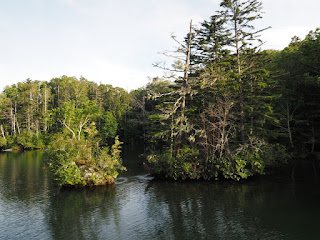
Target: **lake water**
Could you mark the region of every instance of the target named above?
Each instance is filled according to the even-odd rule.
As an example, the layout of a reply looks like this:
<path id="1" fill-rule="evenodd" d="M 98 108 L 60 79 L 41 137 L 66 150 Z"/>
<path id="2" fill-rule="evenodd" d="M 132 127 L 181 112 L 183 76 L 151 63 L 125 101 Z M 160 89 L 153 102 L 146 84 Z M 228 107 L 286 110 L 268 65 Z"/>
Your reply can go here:
<path id="1" fill-rule="evenodd" d="M 133 153 L 127 152 L 123 154 L 124 164 L 129 169 L 117 179 L 114 186 L 78 189 L 61 189 L 55 185 L 50 174 L 44 167 L 44 154 L 38 151 L 18 153 L 0 153 L 0 239 L 125 239 L 261 239 L 320 239 L 320 188 L 317 184 L 294 183 L 284 180 L 256 180 L 243 183 L 223 182 L 188 182 L 184 183 L 178 182 L 154 181 L 145 173 L 141 165 L 142 161 Z"/>

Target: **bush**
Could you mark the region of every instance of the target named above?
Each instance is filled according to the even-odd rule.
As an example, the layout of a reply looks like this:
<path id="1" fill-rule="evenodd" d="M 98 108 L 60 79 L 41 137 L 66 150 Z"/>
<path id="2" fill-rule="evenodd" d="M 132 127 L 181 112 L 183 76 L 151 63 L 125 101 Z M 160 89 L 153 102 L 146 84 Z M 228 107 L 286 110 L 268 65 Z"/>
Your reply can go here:
<path id="1" fill-rule="evenodd" d="M 168 150 L 161 154 L 157 155 L 149 155 L 148 160 L 151 165 L 153 172 L 154 170 L 154 175 L 176 180 L 195 179 L 201 178 L 202 174 L 202 169 L 200 163 L 197 161 L 199 152 L 198 150 L 192 149 L 184 145 L 184 148 L 180 149 L 179 153 L 176 157 L 171 157 L 170 151 Z"/>
<path id="2" fill-rule="evenodd" d="M 79 140 L 74 138 L 67 137 L 61 134 L 57 134 L 47 150 L 49 158 L 49 166 L 53 171 L 55 178 L 61 186 L 86 186 L 112 184 L 118 175 L 118 170 L 127 170 L 122 165 L 122 160 L 120 156 L 121 143 L 117 137 L 115 138 L 115 142 L 111 149 L 111 154 L 108 147 L 101 149 L 92 142 L 83 139 Z"/>

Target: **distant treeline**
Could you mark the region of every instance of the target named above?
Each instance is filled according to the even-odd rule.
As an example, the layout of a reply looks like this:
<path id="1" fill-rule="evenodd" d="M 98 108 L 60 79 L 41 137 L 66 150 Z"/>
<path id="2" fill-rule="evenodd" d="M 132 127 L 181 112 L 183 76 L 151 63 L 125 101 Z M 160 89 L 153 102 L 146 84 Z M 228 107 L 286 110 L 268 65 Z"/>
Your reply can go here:
<path id="1" fill-rule="evenodd" d="M 40 148 L 44 148 L 50 141 L 50 136 L 67 128 L 74 129 L 81 121 L 85 123 L 84 127 L 94 121 L 100 137 L 103 143 L 105 144 L 116 136 L 119 125 L 123 116 L 130 107 L 131 96 L 124 89 L 102 84 L 99 85 L 84 78 L 77 79 L 74 77 L 63 76 L 59 78 L 53 78 L 50 82 L 42 81 L 33 81 L 29 79 L 7 87 L 0 96 L 1 120 L 0 118 L 1 135 L 0 146 L 2 149 L 7 148 L 21 148 L 25 149 Z M 71 135 L 73 130 L 76 135 L 85 133 L 73 129 L 70 133 Z M 65 114 L 71 114 L 74 112 L 75 116 L 68 116 Z"/>

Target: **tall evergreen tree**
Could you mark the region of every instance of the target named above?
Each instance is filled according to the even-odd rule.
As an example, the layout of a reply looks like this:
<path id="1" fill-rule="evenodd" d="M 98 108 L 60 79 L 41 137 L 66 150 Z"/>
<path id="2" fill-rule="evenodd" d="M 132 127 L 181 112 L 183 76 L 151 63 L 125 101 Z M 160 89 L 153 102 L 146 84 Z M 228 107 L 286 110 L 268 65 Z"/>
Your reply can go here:
<path id="1" fill-rule="evenodd" d="M 261 18 L 262 3 L 257 0 L 223 0 L 220 5 L 223 9 L 220 13 L 226 17 L 230 34 L 229 41 L 232 47 L 235 58 L 235 69 L 232 69 L 234 79 L 238 82 L 239 100 L 239 106 L 240 124 L 239 128 L 240 132 L 240 139 L 242 143 L 244 143 L 246 134 L 245 127 L 245 104 L 246 106 L 245 95 L 246 88 L 250 83 L 249 77 L 247 73 L 251 70 L 254 63 L 251 60 L 252 55 L 255 54 L 259 47 L 257 44 L 261 43 L 261 41 L 258 34 L 266 29 L 255 30 L 253 23 L 256 20 Z"/>

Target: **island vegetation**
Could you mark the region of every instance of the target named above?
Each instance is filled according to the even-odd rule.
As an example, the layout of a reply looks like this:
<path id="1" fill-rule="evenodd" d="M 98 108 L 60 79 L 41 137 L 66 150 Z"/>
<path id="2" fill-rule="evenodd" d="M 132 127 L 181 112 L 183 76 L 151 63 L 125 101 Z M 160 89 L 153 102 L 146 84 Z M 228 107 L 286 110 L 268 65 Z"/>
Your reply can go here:
<path id="1" fill-rule="evenodd" d="M 315 175 L 318 175 L 320 155 L 320 29 L 312 31 L 303 39 L 294 36 L 289 46 L 282 50 L 261 50 L 262 42 L 259 37 L 260 33 L 269 28 L 255 29 L 254 24 L 261 16 L 262 3 L 255 0 L 222 0 L 221 9 L 197 27 L 190 23 L 190 30 L 185 38 L 181 41 L 172 36 L 178 47 L 174 53 L 163 53 L 175 59 L 174 64 L 169 69 L 163 63 L 155 63 L 156 67 L 163 68 L 166 74 L 162 78 L 157 77 L 144 87 L 127 93 L 124 89 L 73 77 L 64 76 L 47 81 L 28 80 L 6 87 L 0 97 L 0 149 L 48 149 L 48 164 L 52 169 L 60 185 L 85 186 L 109 184 L 113 182 L 120 170 L 125 170 L 120 155 L 122 141 L 129 145 L 144 145 L 145 166 L 153 176 L 174 180 L 197 179 L 213 180 L 222 179 L 238 180 L 270 172 L 276 169 L 289 169 L 293 178 L 296 168 L 303 163 L 311 165 Z"/>

